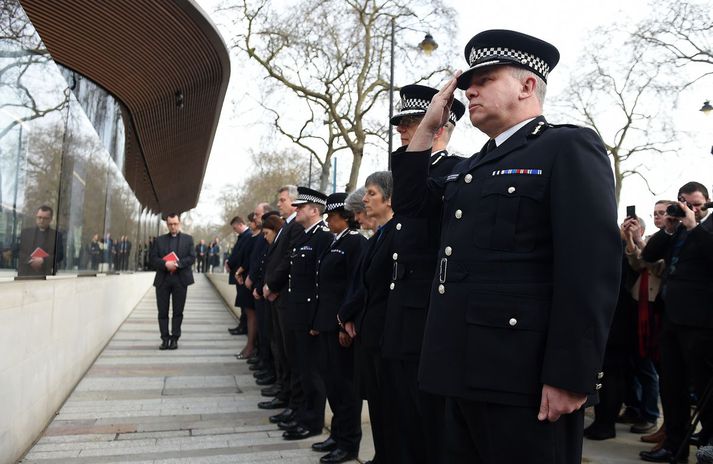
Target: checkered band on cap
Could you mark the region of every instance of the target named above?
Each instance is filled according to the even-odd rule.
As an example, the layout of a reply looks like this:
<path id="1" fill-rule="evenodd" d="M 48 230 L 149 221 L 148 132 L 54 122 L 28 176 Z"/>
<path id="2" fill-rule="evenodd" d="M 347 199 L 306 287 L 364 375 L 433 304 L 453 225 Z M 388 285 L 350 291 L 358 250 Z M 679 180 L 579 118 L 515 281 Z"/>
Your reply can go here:
<path id="1" fill-rule="evenodd" d="M 549 65 L 542 59 L 532 54 L 526 52 L 503 47 L 489 47 L 485 48 L 474 48 L 471 50 L 468 62 L 471 67 L 484 62 L 495 60 L 504 60 L 518 63 L 525 67 L 529 68 L 540 76 L 546 81 L 548 75 L 550 71 Z"/>
<path id="2" fill-rule="evenodd" d="M 292 203 L 295 204 L 314 203 L 324 205 L 326 205 L 326 200 L 323 198 L 308 194 L 298 194 L 297 199 Z"/>
<path id="3" fill-rule="evenodd" d="M 338 202 L 336 203 L 328 203 L 325 209 L 325 212 L 329 212 L 344 208 L 346 203 L 342 202 Z"/>
<path id="4" fill-rule="evenodd" d="M 430 100 L 413 98 L 409 99 L 402 99 L 397 105 L 397 112 L 392 118 L 398 118 L 410 115 L 420 115 L 425 114 L 430 104 Z M 456 116 L 451 110 L 449 113 L 449 121 L 455 125 L 458 118 Z"/>

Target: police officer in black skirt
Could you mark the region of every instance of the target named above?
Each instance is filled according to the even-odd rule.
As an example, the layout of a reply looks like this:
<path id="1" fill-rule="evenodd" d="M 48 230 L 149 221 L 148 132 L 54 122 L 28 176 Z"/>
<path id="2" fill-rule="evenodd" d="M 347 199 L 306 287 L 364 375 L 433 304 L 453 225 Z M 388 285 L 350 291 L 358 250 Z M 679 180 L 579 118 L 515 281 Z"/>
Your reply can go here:
<path id="1" fill-rule="evenodd" d="M 337 319 L 338 310 L 344 302 L 349 285 L 353 281 L 367 241 L 357 230 L 358 226 L 353 213 L 345 209 L 346 193 L 334 193 L 328 197 L 325 210 L 329 229 L 335 236 L 331 245 L 322 255 L 318 263 L 317 286 L 318 303 L 311 319 L 311 335 L 316 337 L 318 351 L 317 355 L 319 371 L 326 388 L 327 397 L 333 414 L 330 437 L 325 441 L 312 445 L 312 450 L 330 452 L 319 460 L 323 463 L 339 463 L 355 459 L 357 455 L 361 438 L 361 411 L 362 401 L 355 388 L 353 375 L 354 363 L 354 356 L 351 339 L 344 329 L 340 329 Z"/>
<path id="2" fill-rule="evenodd" d="M 391 250 L 392 266 L 390 289 L 382 348 L 389 388 L 384 394 L 389 395 L 390 415 L 399 431 L 395 445 L 399 462 L 431 464 L 436 463 L 442 447 L 444 398 L 419 391 L 417 383 L 417 373 L 431 286 L 436 269 L 438 242 L 440 235 L 440 221 L 406 215 L 394 210 L 395 227 L 393 245 Z M 406 85 L 401 90 L 400 108 L 390 121 L 400 135 L 402 146 L 407 146 L 416 130 L 433 96 L 437 93 L 436 89 L 420 85 Z M 429 174 L 433 177 L 446 176 L 462 158 L 448 154 L 447 146 L 457 122 L 465 113 L 465 106 L 454 98 L 447 123 L 434 134 L 432 154 L 429 160 Z M 440 216 L 441 202 L 431 205 L 434 215 Z"/>

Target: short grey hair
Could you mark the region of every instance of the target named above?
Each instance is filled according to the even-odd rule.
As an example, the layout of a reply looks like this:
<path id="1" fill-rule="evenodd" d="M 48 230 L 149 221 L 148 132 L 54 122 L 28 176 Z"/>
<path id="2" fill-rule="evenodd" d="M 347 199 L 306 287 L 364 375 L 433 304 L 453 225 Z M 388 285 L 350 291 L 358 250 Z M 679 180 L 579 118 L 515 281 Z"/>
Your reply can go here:
<path id="1" fill-rule="evenodd" d="M 353 192 L 349 194 L 345 200 L 345 209 L 352 212 L 356 214 L 357 213 L 365 211 L 365 207 L 363 201 L 366 191 L 365 187 L 360 187 Z"/>
<path id="2" fill-rule="evenodd" d="M 533 77 L 536 82 L 535 90 L 535 94 L 541 104 L 544 104 L 546 93 L 547 86 L 544 80 L 539 76 L 533 72 L 525 68 L 516 66 L 509 66 L 511 71 L 511 75 L 518 80 L 522 81 L 529 77 Z"/>
<path id="3" fill-rule="evenodd" d="M 287 192 L 289 197 L 292 201 L 296 200 L 298 195 L 298 191 L 297 186 L 288 184 L 283 186 L 278 190 L 278 194 L 286 191 Z"/>
<path id="4" fill-rule="evenodd" d="M 365 187 L 372 185 L 377 187 L 380 189 L 385 201 L 390 200 L 392 196 L 393 192 L 393 179 L 391 171 L 378 171 L 373 173 L 368 176 L 365 182 Z"/>
<path id="5" fill-rule="evenodd" d="M 638 216 L 636 218 L 639 225 L 642 230 L 642 232 L 645 230 L 646 226 L 644 219 Z"/>

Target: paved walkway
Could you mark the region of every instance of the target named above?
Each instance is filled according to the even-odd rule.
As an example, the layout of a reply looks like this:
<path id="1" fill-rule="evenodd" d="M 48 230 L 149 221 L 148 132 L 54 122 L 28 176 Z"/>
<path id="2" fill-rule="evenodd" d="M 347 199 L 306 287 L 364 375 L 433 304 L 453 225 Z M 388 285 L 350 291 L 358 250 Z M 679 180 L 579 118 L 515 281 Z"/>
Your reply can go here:
<path id="1" fill-rule="evenodd" d="M 308 449 L 311 443 L 324 439 L 326 435 L 303 441 L 286 442 L 267 418 L 272 412 L 259 410 L 256 405 L 261 398 L 247 365 L 233 356 L 244 344 L 247 338 L 230 336 L 225 329 L 235 325 L 235 321 L 212 286 L 203 275 L 196 275 L 197 283 L 189 289 L 181 340 L 177 351 L 160 351 L 154 291 L 149 291 L 87 373 L 38 442 L 25 457 L 23 463 L 61 464 L 68 463 L 130 463 L 134 464 L 271 463 L 316 464 L 320 455 Z M 629 434 L 621 425 L 619 438 L 603 442 L 585 441 L 584 463 L 597 464 L 639 464 L 638 451 L 645 448 L 636 435 Z M 360 459 L 365 460 L 373 455 L 369 425 L 365 423 Z"/>

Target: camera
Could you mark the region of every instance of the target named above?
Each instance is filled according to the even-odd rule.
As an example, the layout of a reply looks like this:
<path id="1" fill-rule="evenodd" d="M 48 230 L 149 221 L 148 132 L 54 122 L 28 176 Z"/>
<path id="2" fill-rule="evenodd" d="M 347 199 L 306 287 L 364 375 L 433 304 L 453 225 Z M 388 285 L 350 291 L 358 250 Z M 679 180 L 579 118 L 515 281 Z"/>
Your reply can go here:
<path id="1" fill-rule="evenodd" d="M 686 215 L 684 211 L 679 204 L 670 204 L 667 208 L 665 213 L 669 216 L 673 217 L 682 218 Z M 690 209 L 690 204 L 689 207 Z"/>

